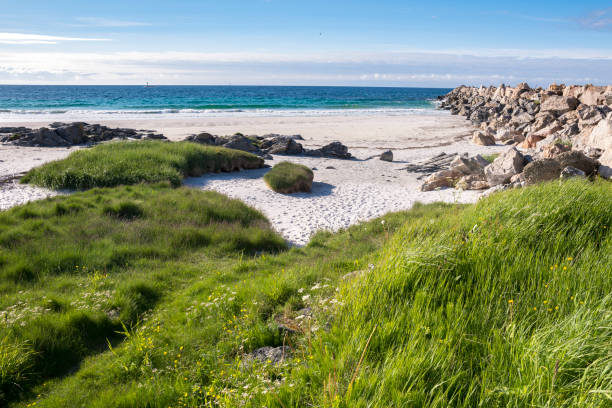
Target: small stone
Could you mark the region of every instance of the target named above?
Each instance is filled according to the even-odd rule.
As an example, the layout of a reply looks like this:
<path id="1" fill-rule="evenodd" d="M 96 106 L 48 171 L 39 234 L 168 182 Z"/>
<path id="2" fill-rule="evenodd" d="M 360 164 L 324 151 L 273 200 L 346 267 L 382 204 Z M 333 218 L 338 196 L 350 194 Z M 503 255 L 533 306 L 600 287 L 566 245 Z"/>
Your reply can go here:
<path id="1" fill-rule="evenodd" d="M 383 152 L 380 157 L 380 160 L 390 162 L 394 161 L 393 160 L 393 152 L 390 150 Z"/>
<path id="2" fill-rule="evenodd" d="M 586 173 L 583 171 L 574 167 L 569 166 L 564 168 L 561 172 L 560 177 L 561 179 L 565 179 L 579 177 L 583 178 L 586 177 Z"/>

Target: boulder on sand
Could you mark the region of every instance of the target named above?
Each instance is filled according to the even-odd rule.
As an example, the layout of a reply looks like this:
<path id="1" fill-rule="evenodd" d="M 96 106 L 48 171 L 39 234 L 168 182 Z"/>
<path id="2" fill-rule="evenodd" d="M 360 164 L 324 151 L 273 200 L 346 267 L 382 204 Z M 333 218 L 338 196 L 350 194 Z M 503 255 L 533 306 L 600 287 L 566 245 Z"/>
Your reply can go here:
<path id="1" fill-rule="evenodd" d="M 380 155 L 380 160 L 383 161 L 392 162 L 393 160 L 393 153 L 391 150 L 387 150 Z"/>
<path id="2" fill-rule="evenodd" d="M 348 151 L 348 147 L 337 141 L 335 141 L 318 149 L 312 150 L 306 150 L 305 154 L 309 156 L 348 159 L 352 157 Z"/>
<path id="3" fill-rule="evenodd" d="M 490 186 L 494 186 L 508 183 L 511 177 L 523 171 L 525 161 L 525 157 L 514 147 L 509 149 L 496 158 L 492 163 L 487 166 L 484 170 L 487 181 Z"/>

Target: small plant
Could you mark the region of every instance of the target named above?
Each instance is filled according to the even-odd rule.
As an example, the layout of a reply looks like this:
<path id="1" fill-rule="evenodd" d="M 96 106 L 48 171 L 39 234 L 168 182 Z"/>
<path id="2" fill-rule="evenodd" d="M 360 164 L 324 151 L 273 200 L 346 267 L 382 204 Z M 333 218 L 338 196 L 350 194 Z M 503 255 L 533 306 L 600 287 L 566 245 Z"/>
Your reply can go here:
<path id="1" fill-rule="evenodd" d="M 483 155 L 482 157 L 487 161 L 490 163 L 491 163 L 501 154 L 497 153 L 493 153 L 495 154 Z"/>
<path id="2" fill-rule="evenodd" d="M 270 188 L 276 192 L 283 193 L 310 192 L 314 175 L 311 169 L 303 165 L 287 162 L 281 162 L 273 167 L 264 177 L 265 181 Z"/>

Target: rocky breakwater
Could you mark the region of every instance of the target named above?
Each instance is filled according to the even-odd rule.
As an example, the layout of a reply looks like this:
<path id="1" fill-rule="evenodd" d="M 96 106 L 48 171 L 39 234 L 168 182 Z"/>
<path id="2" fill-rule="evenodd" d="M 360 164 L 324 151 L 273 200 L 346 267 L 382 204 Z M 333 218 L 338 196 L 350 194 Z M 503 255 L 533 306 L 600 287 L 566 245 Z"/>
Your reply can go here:
<path id="1" fill-rule="evenodd" d="M 476 127 L 472 141 L 483 145 L 504 144 L 512 146 L 492 162 L 481 169 L 471 170 L 470 174 L 461 173 L 456 166 L 431 175 L 425 182 L 424 189 L 441 184 L 463 188 L 479 188 L 501 186 L 521 186 L 562 177 L 591 176 L 598 174 L 605 178 L 612 178 L 612 86 L 569 86 L 553 84 L 546 89 L 540 88 L 532 89 L 526 82 L 514 87 L 459 87 L 440 99 L 440 108 L 449 110 L 454 114 L 465 116 Z M 466 176 L 478 181 L 473 183 L 458 182 Z M 444 184 L 441 179 L 447 180 Z"/>
<path id="2" fill-rule="evenodd" d="M 111 128 L 97 124 L 89 124 L 82 122 L 75 122 L 73 123 L 53 123 L 48 126 L 35 129 L 24 127 L 0 127 L 0 143 L 22 146 L 33 147 L 67 147 L 77 145 L 93 144 L 116 139 L 150 139 L 165 140 L 167 137 L 150 130 L 138 130 L 126 128 Z"/>
<path id="3" fill-rule="evenodd" d="M 333 142 L 318 149 L 306 149 L 299 141 L 304 139 L 299 135 L 288 135 L 269 134 L 261 136 L 256 136 L 252 135 L 248 136 L 238 133 L 231 136 L 218 136 L 205 132 L 188 136 L 185 140 L 202 144 L 220 146 L 250 152 L 266 159 L 271 160 L 273 154 L 280 155 L 304 155 L 316 157 L 322 157 L 344 159 L 349 159 L 353 156 L 348 152 L 348 148 L 340 142 Z"/>

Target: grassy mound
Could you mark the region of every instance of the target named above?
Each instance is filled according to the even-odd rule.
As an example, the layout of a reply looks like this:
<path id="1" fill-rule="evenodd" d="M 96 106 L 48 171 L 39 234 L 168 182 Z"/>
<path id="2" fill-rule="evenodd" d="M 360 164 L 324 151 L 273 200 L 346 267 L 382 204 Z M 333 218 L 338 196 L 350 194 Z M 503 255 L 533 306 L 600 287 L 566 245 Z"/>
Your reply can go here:
<path id="1" fill-rule="evenodd" d="M 22 178 L 22 182 L 55 189 L 68 189 L 81 190 L 97 187 L 107 187 L 167 181 L 174 186 L 179 186 L 185 176 L 198 176 L 208 172 L 232 171 L 242 169 L 261 168 L 264 160 L 254 155 L 241 151 L 186 142 L 173 143 L 157 141 L 122 141 L 98 145 L 90 149 L 76 151 L 65 159 L 48 163 L 30 171 Z"/>
<path id="2" fill-rule="evenodd" d="M 48 297 L 43 314 L 49 322 L 56 313 L 82 330 L 68 333 L 50 325 L 33 333 L 53 332 L 67 339 L 78 339 L 78 333 L 103 332 L 102 316 L 81 317 L 63 297 L 76 288 L 75 299 L 86 299 L 112 289 L 117 303 L 148 311 L 140 324 L 121 328 L 106 352 L 100 348 L 67 376 L 41 384 L 19 397 L 23 406 L 33 402 L 42 407 L 82 406 L 101 407 L 107 406 L 332 407 L 506 407 L 608 407 L 612 396 L 612 234 L 612 190 L 608 183 L 555 182 L 493 195 L 472 206 L 432 204 L 356 226 L 336 234 L 319 233 L 306 248 L 272 254 L 242 256 L 228 250 L 223 258 L 188 250 L 172 261 L 145 260 L 127 267 L 116 267 L 105 279 L 89 273 L 73 273 L 70 281 L 48 274 L 44 286 L 5 287 L 10 300 L 0 300 L 2 311 L 23 300 L 22 309 L 31 310 L 43 293 Z M 38 338 L 12 336 L 0 343 L 0 356 L 6 356 L 1 371 L 14 378 L 41 377 L 29 356 Z M 264 346 L 275 347 L 289 345 L 293 351 L 281 362 L 249 361 L 250 352 Z M 118 204 L 109 205 L 116 210 L 106 214 L 104 204 L 96 210 L 118 223 L 140 223 L 149 213 L 126 208 L 127 218 Z M 104 303 L 97 310 L 107 316 L 112 310 Z"/>
<path id="3" fill-rule="evenodd" d="M 311 169 L 306 166 L 289 162 L 281 162 L 276 165 L 264 176 L 264 180 L 270 188 L 276 192 L 283 193 L 310 192 L 314 175 Z"/>
<path id="4" fill-rule="evenodd" d="M 0 212 L 0 406 L 5 398 L 13 397 L 29 384 L 73 370 L 85 356 L 107 348 L 107 339 L 114 341 L 122 337 L 122 323 L 128 326 L 134 324 L 170 290 L 192 272 L 184 264 L 193 258 L 198 260 L 198 268 L 205 269 L 219 257 L 240 257 L 259 252 L 275 252 L 286 248 L 284 240 L 272 231 L 263 215 L 240 202 L 215 193 L 183 188 L 174 189 L 167 185 L 141 185 L 107 189 L 95 189 L 69 196 L 56 197 Z"/>

